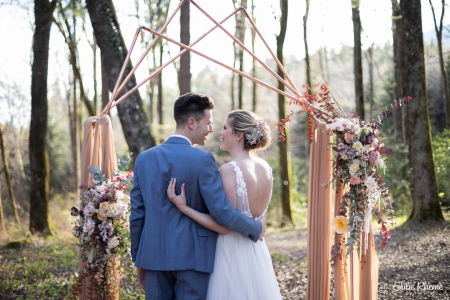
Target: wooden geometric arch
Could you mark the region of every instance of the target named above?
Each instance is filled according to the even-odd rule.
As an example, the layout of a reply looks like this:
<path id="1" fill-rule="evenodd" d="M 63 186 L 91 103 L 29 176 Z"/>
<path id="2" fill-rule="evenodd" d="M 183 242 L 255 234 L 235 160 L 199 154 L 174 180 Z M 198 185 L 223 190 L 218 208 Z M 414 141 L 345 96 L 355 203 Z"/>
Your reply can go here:
<path id="1" fill-rule="evenodd" d="M 235 73 L 255 82 L 292 100 L 303 108 L 307 112 L 311 113 L 316 111 L 323 115 L 328 115 L 328 113 L 314 106 L 302 96 L 283 66 L 268 45 L 245 8 L 241 7 L 236 9 L 221 21 L 217 21 L 204 10 L 193 0 L 182 0 L 173 13 L 168 18 L 165 23 L 159 31 L 143 26 L 138 27 L 123 65 L 112 94 L 108 104 L 106 105 L 101 114 L 107 113 L 133 93 L 140 87 L 163 70 L 167 66 L 186 52 L 190 51 L 215 63 Z M 245 51 L 249 54 L 263 67 L 286 87 L 286 88 L 294 94 L 289 94 L 274 87 L 260 80 L 206 55 L 200 51 L 192 48 L 196 44 L 217 28 L 219 28 L 223 31 L 236 43 Z M 215 25 L 196 40 L 189 45 L 185 45 L 163 34 L 169 24 L 185 2 L 191 3 L 203 13 L 206 17 L 212 21 Z M 278 66 L 285 76 L 286 80 L 283 79 L 260 59 L 241 42 L 221 25 L 241 10 L 258 35 Z M 160 37 L 161 38 L 183 48 L 184 49 L 170 59 L 121 97 L 117 99 L 118 96 L 138 67 L 156 43 Z M 155 37 L 125 79 L 122 82 L 122 78 L 134 47 L 136 40 L 143 30 L 152 33 Z"/>

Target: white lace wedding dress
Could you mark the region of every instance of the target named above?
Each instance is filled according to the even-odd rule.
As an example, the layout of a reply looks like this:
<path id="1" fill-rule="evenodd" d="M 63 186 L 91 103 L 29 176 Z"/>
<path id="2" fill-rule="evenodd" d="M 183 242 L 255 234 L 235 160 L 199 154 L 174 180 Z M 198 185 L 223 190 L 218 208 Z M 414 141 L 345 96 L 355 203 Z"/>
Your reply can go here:
<path id="1" fill-rule="evenodd" d="M 224 235 L 219 234 L 217 242 L 214 267 L 214 271 L 210 277 L 207 300 L 271 300 L 282 299 L 276 277 L 274 272 L 271 258 L 265 241 L 259 241 L 255 243 L 239 234 L 234 232 Z M 241 170 L 234 161 L 229 163 L 233 165 L 236 175 L 236 181 L 237 209 L 247 216 L 253 218 L 249 208 L 248 198 L 246 186 Z M 259 219 L 263 217 L 267 210 L 267 206 L 262 215 L 254 219 Z"/>

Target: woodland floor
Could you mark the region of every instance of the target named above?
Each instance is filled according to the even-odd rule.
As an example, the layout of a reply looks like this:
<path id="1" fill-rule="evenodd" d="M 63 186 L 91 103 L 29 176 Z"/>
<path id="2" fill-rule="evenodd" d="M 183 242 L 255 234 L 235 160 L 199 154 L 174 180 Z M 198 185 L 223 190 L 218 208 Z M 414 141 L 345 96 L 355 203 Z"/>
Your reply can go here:
<path id="1" fill-rule="evenodd" d="M 384 251 L 377 250 L 380 262 L 379 267 L 379 299 L 450 299 L 450 222 L 429 222 L 420 224 L 404 225 L 391 230 L 392 241 Z M 0 299 L 66 299 L 77 268 L 76 249 L 71 238 L 67 237 L 45 240 L 32 238 L 18 248 L 6 248 L 4 243 L 0 243 Z M 273 259 L 274 267 L 284 299 L 305 299 L 307 279 L 306 229 L 269 229 L 266 235 L 266 240 Z M 443 287 L 441 291 L 431 290 L 423 290 L 431 285 Z M 134 296 L 121 299 L 137 299 L 141 293 L 138 289 Z M 331 283 L 330 299 L 334 299 L 333 283 Z M 380 243 L 380 238 L 377 234 L 375 240 L 377 247 Z"/>
<path id="2" fill-rule="evenodd" d="M 391 230 L 392 240 L 383 252 L 379 248 L 381 238 L 379 234 L 375 235 L 375 240 L 379 262 L 379 278 L 378 293 L 379 299 L 450 299 L 450 222 L 427 222 L 419 224 L 407 224 Z M 274 267 L 284 299 L 305 299 L 307 278 L 306 229 L 268 231 L 266 235 L 266 240 L 273 259 Z M 330 299 L 334 299 L 333 281 L 331 283 Z M 437 287 L 443 290 L 428 290 L 433 287 Z"/>

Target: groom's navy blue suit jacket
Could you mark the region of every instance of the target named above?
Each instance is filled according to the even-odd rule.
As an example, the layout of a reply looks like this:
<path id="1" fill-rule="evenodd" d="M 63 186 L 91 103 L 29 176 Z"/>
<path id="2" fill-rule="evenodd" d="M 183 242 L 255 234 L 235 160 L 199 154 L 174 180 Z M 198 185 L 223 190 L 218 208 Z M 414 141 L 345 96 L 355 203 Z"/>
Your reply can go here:
<path id="1" fill-rule="evenodd" d="M 131 192 L 131 205 L 130 226 L 132 249 L 132 259 L 136 266 L 149 270 L 161 271 L 178 270 L 192 270 L 210 273 L 213 271 L 217 234 L 201 226 L 180 212 L 167 196 L 167 190 L 171 176 L 177 179 L 176 193 L 180 193 L 181 184 L 185 182 L 185 190 L 188 206 L 198 211 L 210 214 L 214 220 L 256 242 L 261 232 L 261 223 L 244 216 L 230 205 L 223 189 L 221 179 L 214 158 L 211 153 L 193 147 L 186 139 L 178 137 L 170 137 L 166 142 L 141 153 L 137 158 L 134 170 L 134 182 Z"/>

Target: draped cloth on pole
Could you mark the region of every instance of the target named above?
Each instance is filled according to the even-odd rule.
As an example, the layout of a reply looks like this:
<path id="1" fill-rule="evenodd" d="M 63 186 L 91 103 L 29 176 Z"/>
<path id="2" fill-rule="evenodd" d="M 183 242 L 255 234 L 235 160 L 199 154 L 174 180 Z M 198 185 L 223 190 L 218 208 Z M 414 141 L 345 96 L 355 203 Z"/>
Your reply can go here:
<path id="1" fill-rule="evenodd" d="M 350 255 L 346 255 L 345 241 L 341 241 L 342 256 L 342 260 L 337 259 L 334 264 L 334 276 L 335 300 L 374 300 L 378 299 L 378 276 L 379 262 L 375 248 L 372 227 L 368 236 L 369 240 L 368 248 L 366 254 L 359 259 L 358 251 L 355 248 Z M 334 211 L 338 213 L 342 197 L 348 189 L 340 183 L 336 187 Z M 364 235 L 362 235 L 361 245 L 364 245 Z M 335 234 L 335 239 L 337 239 L 337 234 Z"/>
<path id="2" fill-rule="evenodd" d="M 328 135 L 326 129 L 326 125 L 315 120 L 314 124 L 315 132 L 314 140 L 311 144 L 308 201 L 308 235 L 307 239 L 308 267 L 307 300 L 324 300 L 329 299 L 330 289 L 330 262 L 331 238 L 336 239 L 336 234 L 331 232 L 331 212 L 333 187 L 324 185 L 332 180 L 332 151 L 331 146 L 332 136 Z M 368 236 L 369 244 L 367 251 L 360 259 L 355 249 L 350 255 L 346 255 L 345 241 L 342 241 L 341 247 L 343 251 L 342 260 L 337 259 L 334 265 L 334 284 L 336 300 L 376 300 L 378 296 L 378 272 L 379 264 L 374 242 L 372 227 Z M 346 190 L 342 185 L 338 184 L 336 188 L 334 203 L 334 214 L 339 211 L 339 207 Z M 364 246 L 364 234 L 360 243 Z"/>
<path id="3" fill-rule="evenodd" d="M 89 117 L 84 123 L 84 135 L 82 147 L 81 170 L 81 184 L 88 187 L 93 185 L 92 176 L 88 170 L 88 166 L 96 167 L 99 166 L 106 179 L 113 179 L 113 175 L 117 167 L 117 162 L 113 134 L 110 117 L 105 114 L 98 117 Z M 88 299 L 88 296 L 91 278 L 86 278 L 83 282 L 83 289 L 79 297 L 80 300 Z M 118 268 L 118 261 L 116 261 L 113 267 L 114 269 L 113 273 L 116 280 L 120 280 Z M 113 287 L 114 289 L 115 299 L 119 299 L 119 285 Z M 80 271 L 84 269 L 85 263 L 81 259 L 79 262 L 79 269 Z M 94 291 L 90 293 L 93 294 L 94 298 L 98 296 Z"/>
<path id="4" fill-rule="evenodd" d="M 308 278 L 307 289 L 307 300 L 320 300 L 329 299 L 330 289 L 330 260 L 331 256 L 330 252 L 331 244 L 331 213 L 332 191 L 331 185 L 323 185 L 330 182 L 331 178 L 332 164 L 332 147 L 331 149 L 332 136 L 328 135 L 326 129 L 326 124 L 320 122 L 316 120 L 314 122 L 315 131 L 314 140 L 311 144 L 310 151 L 310 161 L 308 197 L 307 249 Z"/>

